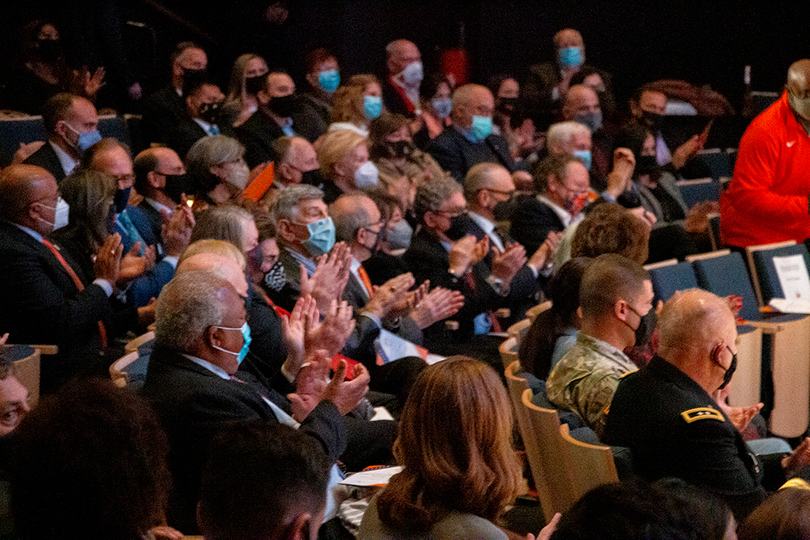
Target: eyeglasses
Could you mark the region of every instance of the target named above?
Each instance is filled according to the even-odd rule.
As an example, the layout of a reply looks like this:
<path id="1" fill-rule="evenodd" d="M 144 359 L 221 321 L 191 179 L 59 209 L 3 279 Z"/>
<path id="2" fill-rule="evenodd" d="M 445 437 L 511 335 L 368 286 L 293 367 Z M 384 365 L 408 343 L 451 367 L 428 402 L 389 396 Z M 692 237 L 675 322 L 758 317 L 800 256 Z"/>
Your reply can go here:
<path id="1" fill-rule="evenodd" d="M 487 191 L 491 193 L 495 193 L 501 195 L 511 198 L 514 194 L 515 190 L 506 191 L 493 189 L 491 188 L 482 188 L 477 191 Z"/>
<path id="2" fill-rule="evenodd" d="M 432 213 L 443 215 L 449 218 L 457 217 L 461 215 L 464 215 L 468 213 L 468 208 L 457 208 L 459 209 L 445 210 L 437 210 Z"/>
<path id="3" fill-rule="evenodd" d="M 132 184 L 133 183 L 135 179 L 135 175 L 133 174 L 122 174 L 124 175 L 119 175 L 115 176 L 116 181 L 120 183 Z"/>

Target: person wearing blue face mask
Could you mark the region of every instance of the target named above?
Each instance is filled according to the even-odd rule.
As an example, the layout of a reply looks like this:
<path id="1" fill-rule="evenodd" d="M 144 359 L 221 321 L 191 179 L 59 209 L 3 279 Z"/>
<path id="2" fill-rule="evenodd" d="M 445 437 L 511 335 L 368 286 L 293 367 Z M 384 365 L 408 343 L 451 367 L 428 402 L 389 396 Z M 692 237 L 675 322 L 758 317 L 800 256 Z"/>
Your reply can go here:
<path id="1" fill-rule="evenodd" d="M 24 161 L 24 163 L 45 168 L 59 182 L 76 168 L 81 160 L 85 150 L 101 139 L 98 129 L 98 118 L 96 110 L 92 103 L 84 98 L 67 93 L 60 93 L 50 98 L 43 107 L 42 113 L 48 140 L 42 147 Z"/>
<path id="2" fill-rule="evenodd" d="M 499 163 L 508 169 L 514 176 L 517 185 L 532 181 L 528 172 L 520 170 L 509 150 L 507 142 L 500 136 L 492 134 L 492 117 L 494 110 L 494 98 L 489 89 L 481 85 L 469 84 L 456 89 L 453 95 L 451 116 L 453 124 L 430 143 L 427 150 L 445 171 L 458 181 L 462 182 L 469 169 L 477 163 L 486 162 Z"/>
<path id="3" fill-rule="evenodd" d="M 368 74 L 359 74 L 353 76 L 335 92 L 331 117 L 332 122 L 327 131 L 332 132 L 340 130 L 352 130 L 365 137 L 369 136 L 368 128 L 371 121 L 379 116 L 383 112 L 382 91 L 381 86 L 376 76 Z"/>
<path id="4" fill-rule="evenodd" d="M 306 86 L 301 94 L 301 98 L 305 100 L 317 110 L 327 125 L 330 121 L 334 95 L 341 82 L 340 68 L 336 57 L 327 48 L 316 48 L 308 53 L 304 58 L 305 76 Z"/>

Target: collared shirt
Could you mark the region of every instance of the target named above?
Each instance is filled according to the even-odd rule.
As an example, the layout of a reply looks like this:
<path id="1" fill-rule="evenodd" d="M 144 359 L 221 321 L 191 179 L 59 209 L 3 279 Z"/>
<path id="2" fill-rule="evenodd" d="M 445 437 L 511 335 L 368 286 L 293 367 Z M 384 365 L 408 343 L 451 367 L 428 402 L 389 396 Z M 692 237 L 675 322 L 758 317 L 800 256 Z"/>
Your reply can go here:
<path id="1" fill-rule="evenodd" d="M 293 129 L 293 122 L 292 118 L 289 117 L 278 120 L 278 123 L 285 135 L 291 137 L 295 136 L 295 133 Z"/>
<path id="2" fill-rule="evenodd" d="M 354 278 L 356 278 L 357 282 L 361 284 L 367 300 L 370 299 L 372 291 L 368 290 L 365 283 L 361 277 L 360 278 L 359 270 L 362 265 L 359 260 L 352 256 L 350 270 Z"/>
<path id="3" fill-rule="evenodd" d="M 212 136 L 219 135 L 220 131 L 217 125 L 208 123 L 202 120 L 197 118 L 192 119 L 206 132 L 207 136 Z"/>
<path id="4" fill-rule="evenodd" d="M 581 212 L 576 216 L 573 216 L 566 210 L 542 195 L 537 195 L 538 200 L 549 206 L 560 219 L 564 227 L 568 228 L 572 223 L 580 221 L 585 217 Z"/>
<path id="5" fill-rule="evenodd" d="M 469 212 L 468 215 L 487 235 L 500 252 L 504 252 L 505 248 L 500 237 L 498 235 L 495 230 L 495 224 L 488 219 L 474 212 Z"/>
<path id="6" fill-rule="evenodd" d="M 68 175 L 72 173 L 74 169 L 78 166 L 79 162 L 75 160 L 70 156 L 60 147 L 53 142 L 49 140 L 48 142 L 51 146 L 55 152 L 60 162 L 62 168 L 65 174 Z"/>
<path id="7" fill-rule="evenodd" d="M 415 114 L 421 114 L 420 107 L 419 93 L 420 87 L 418 83 L 416 87 L 407 86 L 399 79 L 393 75 L 389 78 L 392 82 L 403 90 L 406 96 L 415 110 L 414 111 Z"/>
<path id="8" fill-rule="evenodd" d="M 166 212 L 170 216 L 172 216 L 174 212 L 174 208 L 169 207 L 150 198 L 144 198 L 145 201 L 162 215 L 163 212 Z"/>
<path id="9" fill-rule="evenodd" d="M 604 430 L 607 413 L 614 394 L 622 376 L 637 369 L 636 365 L 620 350 L 608 343 L 579 331 L 574 345 L 560 360 L 550 373 L 546 386 L 547 395 L 550 401 L 559 407 L 574 412 L 601 437 Z"/>
<path id="10" fill-rule="evenodd" d="M 658 164 L 662 166 L 667 164 L 671 162 L 671 153 L 660 131 L 656 136 L 656 160 Z"/>

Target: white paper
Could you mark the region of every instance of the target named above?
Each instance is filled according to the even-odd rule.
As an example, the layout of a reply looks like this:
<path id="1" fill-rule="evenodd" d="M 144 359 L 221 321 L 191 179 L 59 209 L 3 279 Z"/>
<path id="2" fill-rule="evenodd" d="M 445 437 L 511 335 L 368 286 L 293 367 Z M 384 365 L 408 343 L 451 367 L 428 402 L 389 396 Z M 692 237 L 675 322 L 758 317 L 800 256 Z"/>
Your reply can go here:
<path id="1" fill-rule="evenodd" d="M 412 356 L 424 358 L 426 355 L 426 350 L 386 330 L 382 329 L 379 337 L 377 341 L 377 352 L 385 364 L 404 357 Z"/>
<path id="2" fill-rule="evenodd" d="M 774 257 L 773 260 L 779 281 L 782 288 L 784 298 L 788 300 L 795 300 L 810 301 L 810 277 L 802 255 L 793 255 L 782 257 Z"/>
<path id="3" fill-rule="evenodd" d="M 389 411 L 385 407 L 381 406 L 379 407 L 374 407 L 375 415 L 369 420 L 371 421 L 390 420 L 394 420 Z"/>
<path id="4" fill-rule="evenodd" d="M 446 359 L 446 357 L 434 354 L 428 354 L 426 360 L 427 365 L 432 365 L 437 363 Z"/>
<path id="5" fill-rule="evenodd" d="M 387 485 L 391 477 L 403 470 L 401 466 L 387 467 L 360 472 L 349 476 L 340 482 L 340 484 L 363 487 Z"/>
<path id="6" fill-rule="evenodd" d="M 810 301 L 802 300 L 788 300 L 781 298 L 773 298 L 769 303 L 770 307 L 782 313 L 795 313 L 810 314 Z"/>

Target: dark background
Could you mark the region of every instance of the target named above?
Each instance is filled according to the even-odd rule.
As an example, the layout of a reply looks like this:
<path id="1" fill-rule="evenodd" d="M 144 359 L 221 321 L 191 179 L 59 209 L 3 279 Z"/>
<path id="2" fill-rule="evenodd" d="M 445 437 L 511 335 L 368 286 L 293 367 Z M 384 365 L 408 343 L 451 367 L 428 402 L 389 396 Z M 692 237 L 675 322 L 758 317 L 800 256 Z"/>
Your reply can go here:
<path id="1" fill-rule="evenodd" d="M 522 79 L 529 64 L 552 59 L 552 35 L 561 28 L 574 27 L 585 36 L 587 62 L 613 73 L 616 97 L 622 107 L 633 89 L 646 82 L 662 78 L 678 78 L 722 92 L 738 110 L 742 101 L 744 65 L 751 65 L 753 90 L 780 91 L 789 65 L 797 59 L 810 56 L 806 3 L 724 2 L 681 0 L 639 2 L 596 0 L 569 1 L 487 0 L 468 1 L 304 0 L 283 2 L 289 17 L 281 24 L 265 22 L 263 15 L 271 0 L 228 0 L 224 1 L 154 0 L 6 0 L 0 25 L 0 68 L 8 67 L 14 56 L 17 31 L 30 19 L 45 17 L 55 21 L 67 45 L 75 35 L 101 31 L 112 24 L 116 8 L 121 21 L 136 21 L 147 26 L 121 25 L 125 49 L 135 75 L 147 93 L 168 81 L 168 53 L 176 42 L 192 38 L 208 50 L 211 70 L 224 87 L 230 67 L 236 55 L 253 50 L 266 57 L 270 64 L 287 68 L 300 83 L 302 57 L 308 49 L 323 45 L 337 53 L 343 77 L 360 72 L 381 72 L 384 68 L 384 45 L 395 38 L 409 38 L 421 48 L 426 73 L 436 69 L 443 49 L 464 45 L 470 56 L 473 82 L 482 82 L 492 74 L 504 72 Z M 93 54 L 73 52 L 76 63 L 104 64 L 106 51 L 100 49 Z"/>

